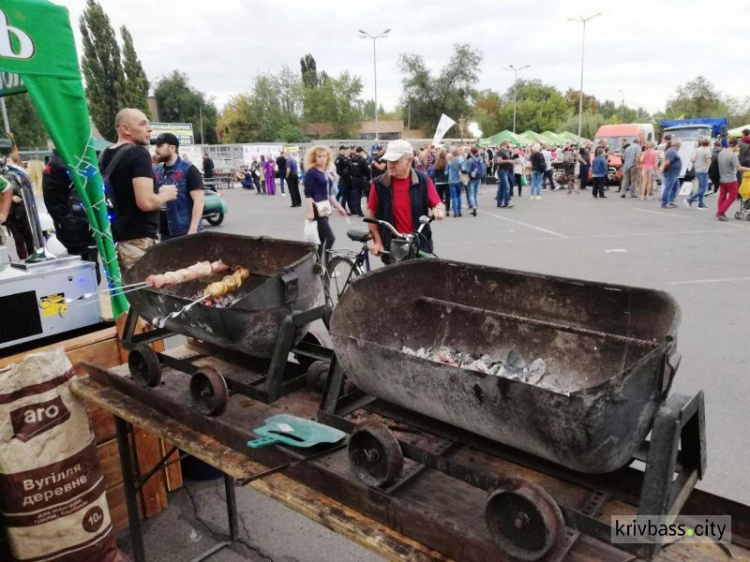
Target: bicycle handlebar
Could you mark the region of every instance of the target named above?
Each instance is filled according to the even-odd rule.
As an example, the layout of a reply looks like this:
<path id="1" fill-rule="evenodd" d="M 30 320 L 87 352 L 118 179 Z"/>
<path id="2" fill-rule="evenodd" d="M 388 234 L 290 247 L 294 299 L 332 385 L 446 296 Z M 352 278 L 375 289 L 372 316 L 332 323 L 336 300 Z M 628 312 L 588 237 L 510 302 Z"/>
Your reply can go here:
<path id="1" fill-rule="evenodd" d="M 404 239 L 408 236 L 401 233 L 392 225 L 389 222 L 372 218 L 366 217 L 362 219 L 364 223 L 373 224 L 381 224 L 389 228 L 396 237 Z M 421 234 L 422 231 L 426 224 L 432 223 L 435 217 L 429 216 L 431 217 L 421 216 L 420 219 L 420 225 L 416 232 L 417 234 Z"/>

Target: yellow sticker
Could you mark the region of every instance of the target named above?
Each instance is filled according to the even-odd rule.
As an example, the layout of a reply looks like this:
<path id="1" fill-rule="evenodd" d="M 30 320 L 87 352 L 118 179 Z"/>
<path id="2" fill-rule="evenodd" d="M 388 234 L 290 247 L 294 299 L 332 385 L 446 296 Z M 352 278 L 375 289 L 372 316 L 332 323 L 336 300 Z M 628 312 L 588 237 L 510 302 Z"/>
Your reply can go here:
<path id="1" fill-rule="evenodd" d="M 67 305 L 64 301 L 65 297 L 64 292 L 41 297 L 39 305 L 44 316 L 47 317 L 55 315 L 60 315 L 68 311 Z"/>

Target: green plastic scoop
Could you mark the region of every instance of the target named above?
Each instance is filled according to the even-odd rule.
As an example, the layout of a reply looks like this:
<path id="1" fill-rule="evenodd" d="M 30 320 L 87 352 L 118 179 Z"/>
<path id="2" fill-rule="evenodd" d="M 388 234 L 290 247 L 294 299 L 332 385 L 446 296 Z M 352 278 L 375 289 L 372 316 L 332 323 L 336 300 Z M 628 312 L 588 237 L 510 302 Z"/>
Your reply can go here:
<path id="1" fill-rule="evenodd" d="M 270 417 L 265 420 L 266 425 L 252 431 L 261 437 L 246 444 L 253 449 L 275 444 L 282 444 L 295 447 L 306 448 L 323 443 L 336 443 L 340 441 L 346 436 L 344 432 L 326 425 L 310 420 L 290 415 L 281 414 Z"/>

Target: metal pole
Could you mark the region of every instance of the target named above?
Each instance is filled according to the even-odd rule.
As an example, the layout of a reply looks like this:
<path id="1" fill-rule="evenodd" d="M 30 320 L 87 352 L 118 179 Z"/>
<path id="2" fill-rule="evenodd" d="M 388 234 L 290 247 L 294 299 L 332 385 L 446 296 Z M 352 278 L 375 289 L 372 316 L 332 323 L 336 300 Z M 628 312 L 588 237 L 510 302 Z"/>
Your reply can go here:
<path id="1" fill-rule="evenodd" d="M 129 525 L 131 544 L 134 561 L 139 562 L 146 562 L 145 552 L 136 495 L 137 491 L 133 473 L 133 456 L 130 448 L 127 422 L 115 415 L 115 424 L 121 468 Z"/>
<path id="2" fill-rule="evenodd" d="M 201 144 L 201 145 L 205 144 L 204 141 L 204 132 L 203 121 L 202 106 L 203 105 L 199 106 L 200 124 Z"/>
<path id="3" fill-rule="evenodd" d="M 582 114 L 583 92 L 584 66 L 584 58 L 585 36 L 586 20 L 582 20 L 583 22 L 582 46 L 581 63 L 580 89 L 579 90 L 579 105 L 578 128 L 578 133 L 579 142 L 582 135 Z"/>
<path id="4" fill-rule="evenodd" d="M 5 98 L 1 96 L 0 101 L 0 106 L 2 111 L 2 115 L 3 119 L 5 132 L 9 134 L 11 133 L 10 125 L 7 110 Z"/>
<path id="5" fill-rule="evenodd" d="M 583 90 L 584 68 L 585 35 L 586 23 L 602 14 L 601 12 L 586 18 L 580 16 L 577 18 L 569 18 L 569 21 L 580 21 L 583 25 L 581 56 L 581 71 L 579 95 L 579 105 L 578 128 L 578 137 L 581 138 L 582 134 L 582 122 L 583 100 Z"/>
<path id="6" fill-rule="evenodd" d="M 518 70 L 514 70 L 514 96 L 513 119 L 513 133 L 516 134 L 516 119 L 517 97 L 517 80 Z"/>
<path id="7" fill-rule="evenodd" d="M 379 139 L 378 130 L 378 108 L 377 85 L 377 74 L 376 51 L 376 42 L 377 36 L 373 40 L 373 49 L 374 71 L 374 78 L 375 100 L 375 140 L 377 143 Z"/>

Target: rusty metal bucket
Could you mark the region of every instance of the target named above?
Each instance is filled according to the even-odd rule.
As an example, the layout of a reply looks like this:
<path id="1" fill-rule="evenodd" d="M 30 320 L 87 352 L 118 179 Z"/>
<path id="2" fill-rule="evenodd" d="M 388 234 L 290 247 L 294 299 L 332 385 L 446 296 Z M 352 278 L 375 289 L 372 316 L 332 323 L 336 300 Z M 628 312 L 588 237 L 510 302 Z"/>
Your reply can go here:
<path id="1" fill-rule="evenodd" d="M 125 284 L 142 281 L 149 275 L 187 267 L 199 261 L 222 259 L 228 266 L 240 265 L 250 270 L 250 277 L 236 294 L 240 299 L 229 308 L 215 308 L 199 304 L 178 317 L 167 321 L 166 328 L 174 332 L 261 358 L 272 357 L 282 321 L 291 313 L 306 310 L 323 303 L 322 280 L 314 247 L 303 243 L 261 237 L 205 232 L 172 240 L 153 247 L 125 275 Z M 156 290 L 149 288 L 132 292 L 127 295 L 132 306 L 142 317 L 150 320 L 177 311 L 192 300 L 210 282 L 220 280 L 224 273 L 216 276 Z M 297 334 L 298 341 L 306 334 L 302 328 Z"/>
<path id="2" fill-rule="evenodd" d="M 356 280 L 341 297 L 331 320 L 331 332 L 337 357 L 348 377 L 363 391 L 381 399 L 585 473 L 606 473 L 628 464 L 650 430 L 656 408 L 666 396 L 679 362 L 675 339 L 680 316 L 678 305 L 668 294 L 659 291 L 576 280 L 441 260 L 416 260 L 377 270 Z M 475 354 L 506 355 L 511 351 L 527 358 L 543 358 L 548 368 L 544 380 L 537 385 L 442 364 L 401 352 L 404 346 L 434 348 L 444 345 Z"/>

